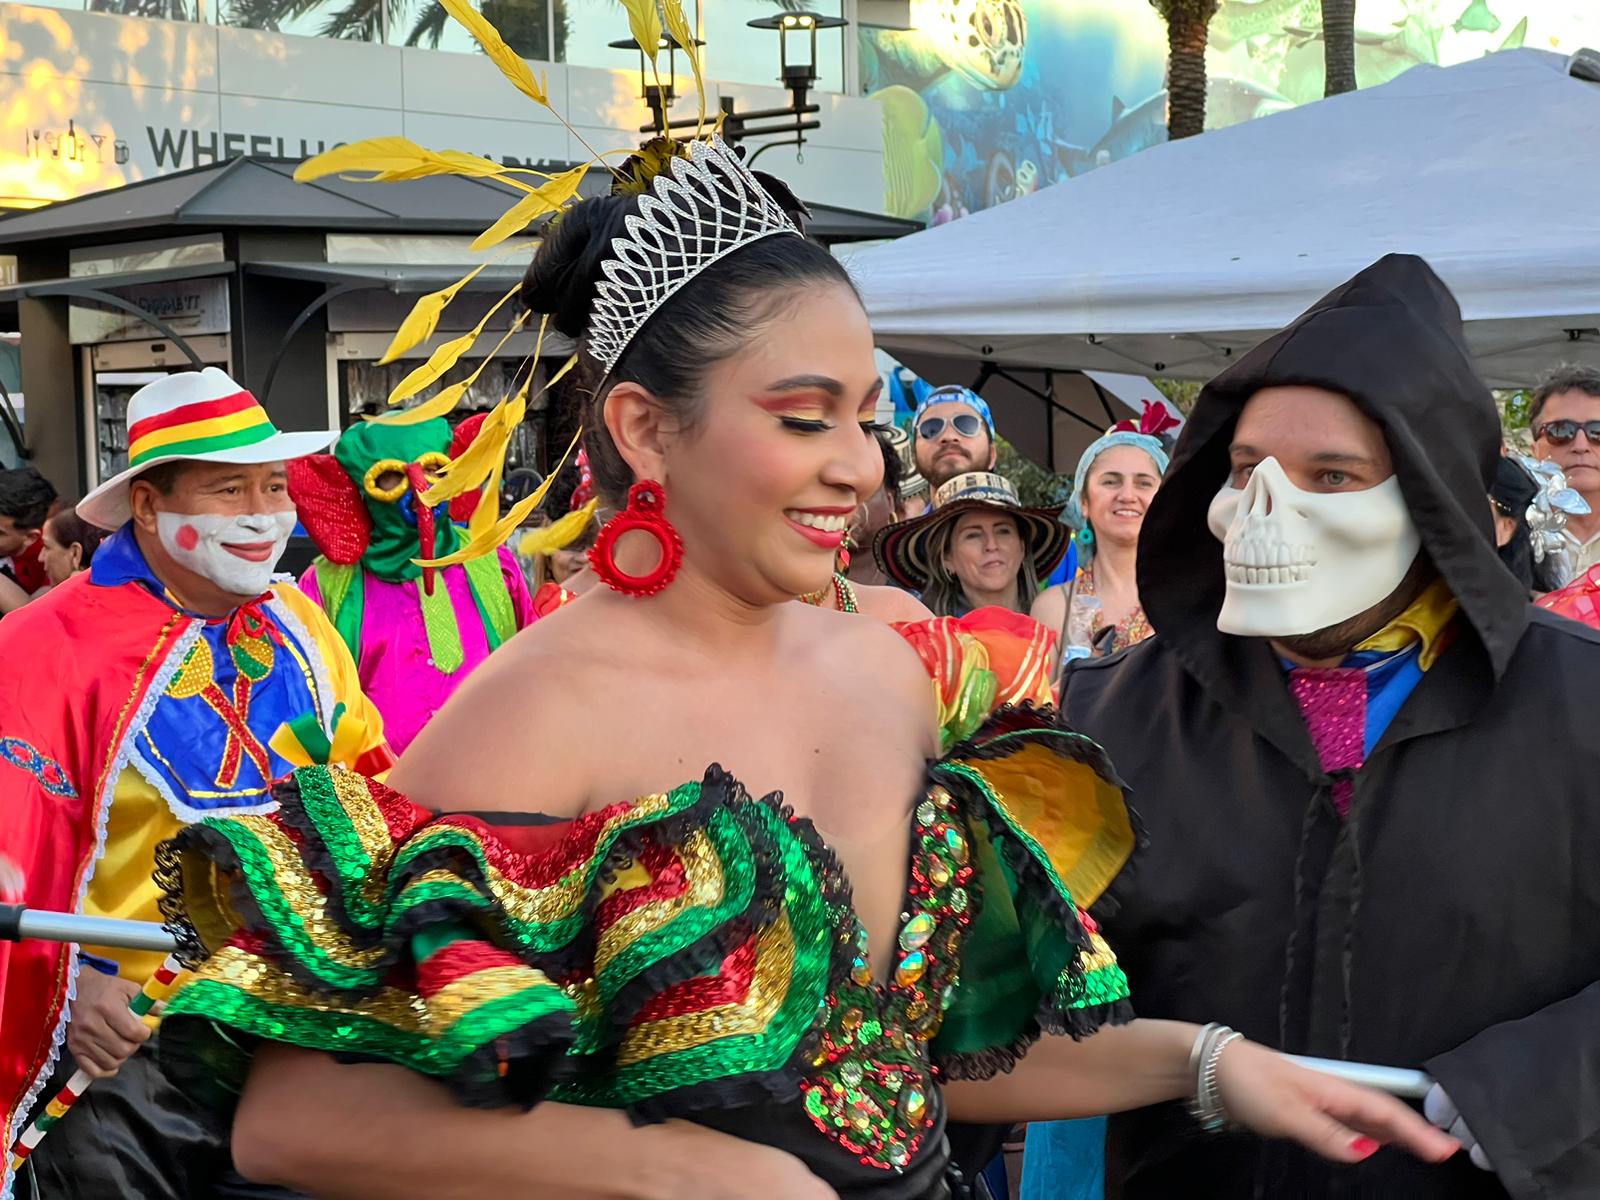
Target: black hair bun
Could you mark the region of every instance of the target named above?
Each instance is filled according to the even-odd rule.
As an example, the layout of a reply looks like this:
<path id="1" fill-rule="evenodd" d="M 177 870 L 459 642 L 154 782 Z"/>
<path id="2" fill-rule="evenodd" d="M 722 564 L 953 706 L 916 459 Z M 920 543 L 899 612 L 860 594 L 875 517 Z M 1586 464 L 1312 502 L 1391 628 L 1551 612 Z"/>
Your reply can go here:
<path id="1" fill-rule="evenodd" d="M 543 240 L 525 274 L 520 291 L 521 301 L 532 314 L 549 314 L 553 328 L 574 340 L 586 333 L 601 271 L 601 264 L 609 254 L 612 240 L 624 232 L 624 219 L 636 206 L 633 198 L 625 196 L 602 196 L 580 201 L 548 223 Z"/>
<path id="2" fill-rule="evenodd" d="M 773 175 L 757 170 L 752 170 L 751 174 L 771 198 L 779 205 L 801 233 L 805 234 L 812 215 L 811 211 L 784 181 Z"/>

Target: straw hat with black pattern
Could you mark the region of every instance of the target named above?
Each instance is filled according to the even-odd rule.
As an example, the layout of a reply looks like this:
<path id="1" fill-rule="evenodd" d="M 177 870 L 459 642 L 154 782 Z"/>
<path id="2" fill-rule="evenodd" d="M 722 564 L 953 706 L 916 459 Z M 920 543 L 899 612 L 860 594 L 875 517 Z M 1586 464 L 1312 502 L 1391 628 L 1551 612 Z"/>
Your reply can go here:
<path id="1" fill-rule="evenodd" d="M 875 537 L 872 551 L 881 570 L 901 586 L 919 592 L 927 588 L 933 569 L 930 549 L 934 533 L 966 512 L 981 509 L 999 510 L 1015 518 L 1037 575 L 1042 580 L 1059 564 L 1067 549 L 1071 532 L 1059 521 L 1059 508 L 1023 508 L 1011 481 L 993 472 L 967 472 L 949 479 L 935 494 L 935 507 L 922 517 L 884 527 Z"/>

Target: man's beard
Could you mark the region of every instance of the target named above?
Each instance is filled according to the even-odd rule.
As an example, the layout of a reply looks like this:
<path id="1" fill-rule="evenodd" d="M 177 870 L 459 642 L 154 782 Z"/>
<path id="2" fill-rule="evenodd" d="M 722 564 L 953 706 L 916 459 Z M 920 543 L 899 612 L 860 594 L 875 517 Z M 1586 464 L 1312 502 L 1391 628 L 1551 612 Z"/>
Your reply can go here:
<path id="1" fill-rule="evenodd" d="M 1399 585 L 1388 597 L 1366 610 L 1338 623 L 1307 634 L 1270 639 L 1275 646 L 1297 658 L 1312 661 L 1342 658 L 1360 643 L 1386 627 L 1408 608 L 1437 577 L 1436 569 L 1425 551 L 1419 553 Z"/>
<path id="2" fill-rule="evenodd" d="M 956 476 L 964 473 L 985 470 L 979 464 L 980 460 L 962 448 L 956 454 L 936 456 L 924 473 L 934 491 Z"/>

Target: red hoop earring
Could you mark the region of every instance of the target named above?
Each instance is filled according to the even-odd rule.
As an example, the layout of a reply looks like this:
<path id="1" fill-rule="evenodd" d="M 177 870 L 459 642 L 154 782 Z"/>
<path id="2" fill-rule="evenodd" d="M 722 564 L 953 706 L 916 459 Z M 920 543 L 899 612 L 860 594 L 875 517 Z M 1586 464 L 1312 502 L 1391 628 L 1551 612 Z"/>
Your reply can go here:
<path id="1" fill-rule="evenodd" d="M 652 480 L 641 480 L 630 487 L 627 508 L 613 516 L 600 530 L 589 552 L 589 560 L 598 577 L 612 589 L 624 595 L 642 597 L 656 594 L 672 582 L 681 564 L 684 549 L 681 537 L 665 516 L 666 497 L 662 485 Z M 661 560 L 647 575 L 635 576 L 624 573 L 615 561 L 615 544 L 625 533 L 640 530 L 654 537 L 660 547 Z"/>

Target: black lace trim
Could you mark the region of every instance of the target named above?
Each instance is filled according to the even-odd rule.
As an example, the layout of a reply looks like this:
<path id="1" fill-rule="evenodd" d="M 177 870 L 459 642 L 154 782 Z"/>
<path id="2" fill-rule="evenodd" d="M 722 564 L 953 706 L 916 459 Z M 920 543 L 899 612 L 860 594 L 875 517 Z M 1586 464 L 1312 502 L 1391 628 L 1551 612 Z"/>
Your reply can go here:
<path id="1" fill-rule="evenodd" d="M 192 922 L 184 899 L 182 881 L 183 876 L 184 830 L 180 830 L 179 836 L 160 842 L 156 847 L 153 877 L 160 890 L 158 903 L 165 929 L 173 935 L 176 943 L 174 954 L 185 968 L 194 969 L 204 962 L 210 953 L 204 946 Z"/>
<path id="2" fill-rule="evenodd" d="M 978 1051 L 938 1056 L 937 1067 L 941 1078 L 950 1081 L 984 1081 L 997 1075 L 1011 1072 L 1042 1035 L 1036 1021 L 1030 1021 L 1028 1029 L 1007 1045 L 988 1048 Z"/>
<path id="3" fill-rule="evenodd" d="M 1130 1001 L 1120 1000 L 1110 1004 L 1067 1010 L 1063 1022 L 1052 1021 L 1042 1029 L 1037 1017 L 1029 1022 L 1029 1027 L 1009 1044 L 971 1052 L 940 1055 L 936 1063 L 941 1077 L 951 1081 L 981 1081 L 1011 1072 L 1043 1034 L 1064 1035 L 1080 1040 L 1109 1025 L 1121 1025 L 1132 1021 L 1136 1015 Z"/>

